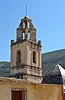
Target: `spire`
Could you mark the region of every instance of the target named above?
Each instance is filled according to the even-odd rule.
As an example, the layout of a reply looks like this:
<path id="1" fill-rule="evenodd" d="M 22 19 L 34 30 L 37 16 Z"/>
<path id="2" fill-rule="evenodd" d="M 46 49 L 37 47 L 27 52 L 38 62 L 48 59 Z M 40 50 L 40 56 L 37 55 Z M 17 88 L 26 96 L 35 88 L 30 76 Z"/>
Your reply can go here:
<path id="1" fill-rule="evenodd" d="M 26 17 L 27 15 L 27 4 L 26 6 Z"/>

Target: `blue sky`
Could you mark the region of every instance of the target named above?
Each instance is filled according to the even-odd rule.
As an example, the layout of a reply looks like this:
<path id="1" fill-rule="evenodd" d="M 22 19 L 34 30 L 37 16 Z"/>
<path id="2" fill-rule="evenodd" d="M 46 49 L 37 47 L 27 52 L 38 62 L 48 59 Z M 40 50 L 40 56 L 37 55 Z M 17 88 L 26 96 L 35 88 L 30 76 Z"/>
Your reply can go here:
<path id="1" fill-rule="evenodd" d="M 26 14 L 25 8 L 27 3 L 28 6 L 28 17 L 31 18 L 34 25 L 37 30 L 37 40 L 41 40 L 42 42 L 42 53 L 48 52 L 60 49 L 65 49 L 65 0 L 0 0 L 0 61 L 10 61 L 10 42 L 12 39 L 16 39 L 16 28 L 17 28 L 19 24 L 21 19 L 26 15 Z"/>

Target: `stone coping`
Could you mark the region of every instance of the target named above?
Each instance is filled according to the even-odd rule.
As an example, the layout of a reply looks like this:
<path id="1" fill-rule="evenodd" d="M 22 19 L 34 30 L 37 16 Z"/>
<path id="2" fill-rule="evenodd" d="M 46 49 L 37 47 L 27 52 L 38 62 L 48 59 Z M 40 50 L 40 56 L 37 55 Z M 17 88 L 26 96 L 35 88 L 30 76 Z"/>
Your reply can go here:
<path id="1" fill-rule="evenodd" d="M 26 84 L 37 85 L 50 86 L 64 86 L 60 84 L 48 84 L 36 83 L 26 80 L 22 79 L 10 78 L 4 77 L 0 77 L 0 83 L 5 84 Z"/>

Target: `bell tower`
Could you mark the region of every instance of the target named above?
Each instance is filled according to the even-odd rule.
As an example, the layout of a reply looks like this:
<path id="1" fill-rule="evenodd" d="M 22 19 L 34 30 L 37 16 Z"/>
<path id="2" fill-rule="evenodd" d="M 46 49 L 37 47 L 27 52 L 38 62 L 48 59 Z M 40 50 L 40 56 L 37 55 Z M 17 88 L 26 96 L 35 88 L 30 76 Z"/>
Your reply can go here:
<path id="1" fill-rule="evenodd" d="M 11 41 L 11 77 L 19 78 L 28 80 L 34 82 L 40 83 L 42 78 L 42 60 L 41 49 L 42 45 L 41 47 L 41 41 L 38 41 L 37 43 L 36 38 L 36 28 L 35 30 L 33 23 L 32 25 L 32 20 L 27 17 L 26 15 L 21 21 L 19 26 L 16 31 L 17 31 L 16 34 L 16 41 L 12 40 Z"/>

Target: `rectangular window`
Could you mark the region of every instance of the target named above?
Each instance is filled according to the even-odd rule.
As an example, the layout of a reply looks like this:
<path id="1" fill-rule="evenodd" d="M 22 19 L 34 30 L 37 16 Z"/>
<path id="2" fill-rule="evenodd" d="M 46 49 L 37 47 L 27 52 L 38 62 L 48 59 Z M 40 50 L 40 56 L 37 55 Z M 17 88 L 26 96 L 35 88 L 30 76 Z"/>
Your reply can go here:
<path id="1" fill-rule="evenodd" d="M 26 100 L 27 98 L 27 93 L 26 89 L 12 89 L 11 92 L 11 100 Z"/>

